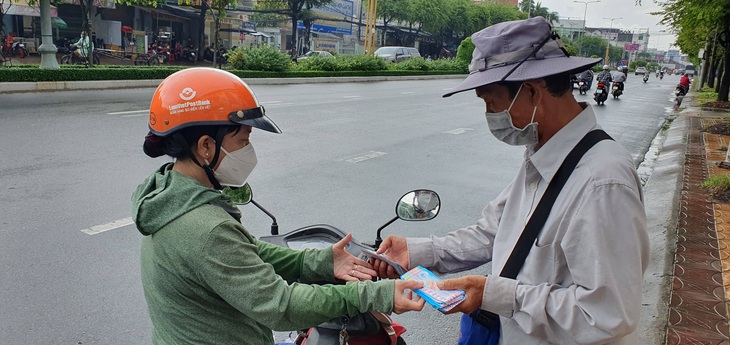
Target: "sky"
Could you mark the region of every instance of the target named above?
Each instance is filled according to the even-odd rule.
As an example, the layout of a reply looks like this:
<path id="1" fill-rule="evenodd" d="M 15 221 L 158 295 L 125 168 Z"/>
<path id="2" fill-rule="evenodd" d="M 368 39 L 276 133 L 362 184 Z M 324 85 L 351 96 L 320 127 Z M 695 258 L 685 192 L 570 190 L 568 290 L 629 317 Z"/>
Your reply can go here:
<path id="1" fill-rule="evenodd" d="M 611 27 L 611 19 L 603 18 L 622 18 L 613 20 L 613 27 L 625 30 L 639 30 L 643 32 L 650 31 L 649 48 L 657 48 L 661 50 L 667 50 L 676 39 L 675 35 L 671 33 L 668 27 L 659 25 L 660 17 L 649 14 L 661 10 L 661 7 L 652 0 L 642 0 L 642 6 L 635 5 L 635 0 L 600 0 L 600 2 L 587 4 L 587 11 L 585 3 L 576 3 L 571 0 L 539 0 L 543 6 L 548 8 L 552 12 L 558 12 L 561 18 L 583 20 L 585 12 L 586 27 Z M 596 1 L 594 0 L 578 0 L 582 1 Z M 678 49 L 676 46 L 671 49 Z"/>

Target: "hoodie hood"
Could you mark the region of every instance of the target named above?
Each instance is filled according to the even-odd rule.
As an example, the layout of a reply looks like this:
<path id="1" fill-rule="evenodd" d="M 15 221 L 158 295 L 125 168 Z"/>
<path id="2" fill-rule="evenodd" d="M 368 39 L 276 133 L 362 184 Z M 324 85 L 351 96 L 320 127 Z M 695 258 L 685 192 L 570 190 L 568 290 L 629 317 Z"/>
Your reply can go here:
<path id="1" fill-rule="evenodd" d="M 182 215 L 204 204 L 214 204 L 222 207 L 238 220 L 241 212 L 220 192 L 205 186 L 194 179 L 178 172 L 172 171 L 173 163 L 167 163 L 159 169 L 138 186 L 132 196 L 132 216 L 138 230 L 145 236 L 153 234 Z"/>

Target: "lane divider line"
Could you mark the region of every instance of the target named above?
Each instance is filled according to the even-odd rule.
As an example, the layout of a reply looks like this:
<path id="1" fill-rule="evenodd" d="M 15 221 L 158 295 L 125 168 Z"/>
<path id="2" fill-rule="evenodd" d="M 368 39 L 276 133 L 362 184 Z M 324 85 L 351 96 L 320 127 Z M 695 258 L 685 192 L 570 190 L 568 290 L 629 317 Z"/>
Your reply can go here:
<path id="1" fill-rule="evenodd" d="M 89 235 L 94 235 L 123 227 L 133 224 L 132 217 L 128 217 L 105 224 L 90 227 L 90 228 L 80 230 L 80 231 Z"/>
<path id="2" fill-rule="evenodd" d="M 112 112 L 106 114 L 108 115 L 120 115 L 129 114 L 144 113 L 148 113 L 149 111 L 149 109 L 146 109 L 142 110 L 125 111 L 119 112 Z"/>

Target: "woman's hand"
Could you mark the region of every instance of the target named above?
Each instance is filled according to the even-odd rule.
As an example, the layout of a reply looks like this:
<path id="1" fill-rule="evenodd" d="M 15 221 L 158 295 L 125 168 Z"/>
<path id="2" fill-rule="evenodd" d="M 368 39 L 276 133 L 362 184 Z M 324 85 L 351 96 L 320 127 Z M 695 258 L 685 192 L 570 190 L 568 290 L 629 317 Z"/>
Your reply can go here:
<path id="1" fill-rule="evenodd" d="M 332 246 L 334 263 L 334 277 L 340 280 L 349 281 L 370 280 L 377 275 L 371 264 L 352 255 L 344 249 L 351 240 L 352 236 L 349 232 L 344 238 Z"/>
<path id="2" fill-rule="evenodd" d="M 409 311 L 421 311 L 425 303 L 425 300 L 416 295 L 411 291 L 405 291 L 408 290 L 414 290 L 423 288 L 423 282 L 414 280 L 395 280 L 395 287 L 393 305 L 393 313 L 400 314 Z"/>
<path id="3" fill-rule="evenodd" d="M 394 236 L 390 235 L 384 240 L 376 252 L 379 254 L 383 254 L 393 261 L 397 262 L 407 270 L 409 266 L 409 257 L 407 243 L 406 239 L 404 237 Z M 395 271 L 395 269 L 384 261 L 380 260 L 373 260 L 371 261 L 379 277 L 395 279 L 399 278 L 399 276 Z"/>

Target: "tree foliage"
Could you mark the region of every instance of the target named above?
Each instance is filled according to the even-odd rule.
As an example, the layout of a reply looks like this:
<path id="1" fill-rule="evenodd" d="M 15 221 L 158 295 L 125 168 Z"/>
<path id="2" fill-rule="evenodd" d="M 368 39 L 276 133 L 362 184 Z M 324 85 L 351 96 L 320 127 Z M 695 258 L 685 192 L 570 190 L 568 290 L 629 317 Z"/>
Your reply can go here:
<path id="1" fill-rule="evenodd" d="M 669 25 L 677 35 L 676 43 L 684 53 L 693 58 L 697 56 L 700 49 L 705 47 L 711 37 L 716 35 L 723 36 L 720 40 L 723 52 L 722 60 L 724 66 L 718 96 L 718 101 L 728 101 L 728 95 L 730 91 L 730 43 L 728 37 L 730 33 L 730 0 L 668 0 L 661 3 L 662 10 L 653 14 L 661 16 L 660 24 Z"/>

